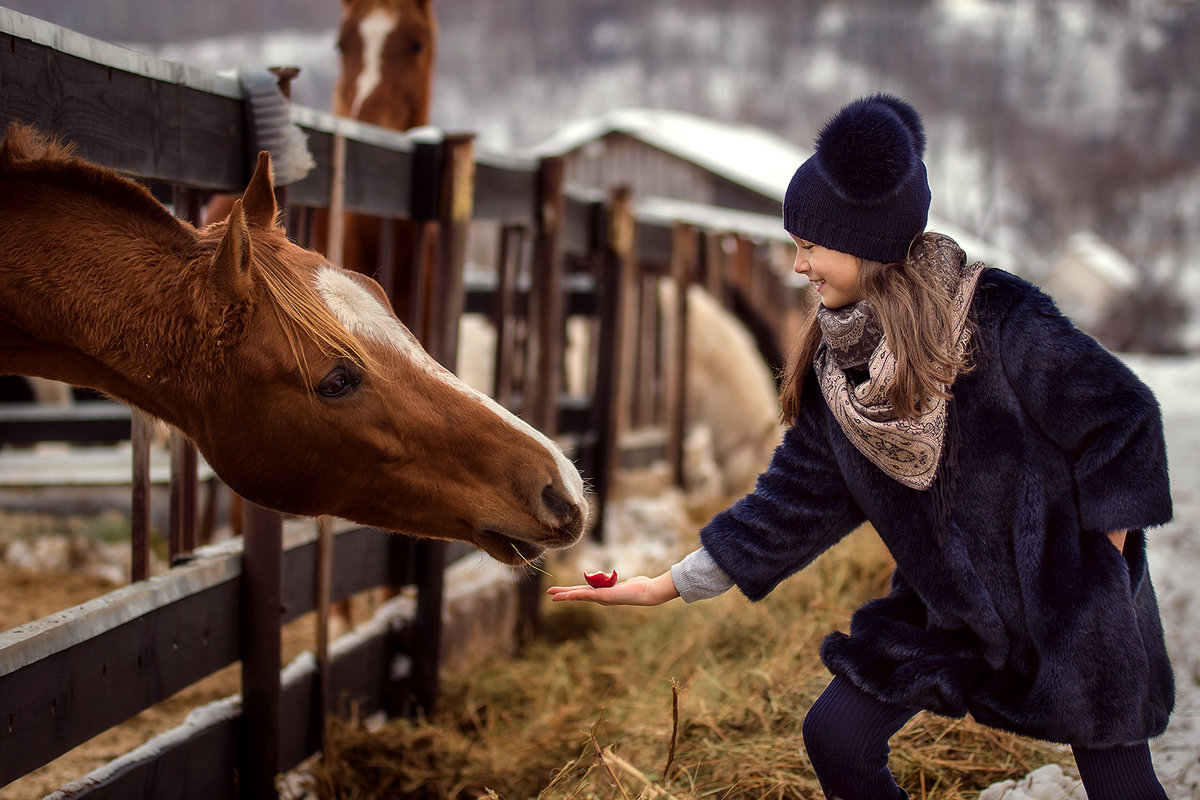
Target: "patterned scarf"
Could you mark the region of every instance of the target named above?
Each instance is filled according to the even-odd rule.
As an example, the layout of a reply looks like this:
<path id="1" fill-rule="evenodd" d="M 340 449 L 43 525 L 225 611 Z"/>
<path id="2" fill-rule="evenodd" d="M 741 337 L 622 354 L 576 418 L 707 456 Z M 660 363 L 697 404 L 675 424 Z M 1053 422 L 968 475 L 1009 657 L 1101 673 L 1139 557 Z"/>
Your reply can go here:
<path id="1" fill-rule="evenodd" d="M 888 398 L 888 389 L 896 373 L 896 360 L 888 348 L 880 320 L 866 300 L 838 309 L 818 308 L 818 322 L 824 334 L 814 359 L 814 368 L 827 403 L 845 434 L 859 451 L 889 475 L 906 486 L 920 490 L 929 490 L 937 473 L 947 430 L 947 399 L 926 397 L 914 417 L 897 417 Z M 964 252 L 949 237 L 927 233 L 917 239 L 910 257 L 945 285 L 953 297 L 954 328 L 959 355 L 965 352 L 969 341 L 967 315 L 983 265 L 980 261 L 967 265 Z M 867 377 L 856 385 L 848 376 L 846 371 L 866 369 Z"/>

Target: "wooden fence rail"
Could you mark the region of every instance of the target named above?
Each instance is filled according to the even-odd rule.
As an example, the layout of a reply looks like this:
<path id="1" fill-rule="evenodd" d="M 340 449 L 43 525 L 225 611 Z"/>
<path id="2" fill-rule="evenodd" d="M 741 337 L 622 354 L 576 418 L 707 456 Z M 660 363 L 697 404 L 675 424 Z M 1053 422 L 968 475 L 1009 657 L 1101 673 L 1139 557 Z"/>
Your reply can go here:
<path id="1" fill-rule="evenodd" d="M 132 516 L 133 583 L 99 599 L 0 634 L 0 787 L 236 660 L 242 662 L 242 700 L 201 711 L 184 727 L 118 761 L 72 789 L 71 797 L 273 797 L 275 776 L 319 749 L 327 710 L 403 713 L 434 708 L 443 646 L 444 574 L 462 549 L 345 525 L 324 541 L 315 529 L 287 530 L 277 513 L 250 506 L 243 543 L 197 549 L 197 454 L 181 436 L 173 437 L 169 532 L 171 570 L 151 578 L 147 419 L 101 403 L 87 419 L 56 419 L 41 411 L 0 413 L 0 444 L 29 442 L 45 435 L 134 441 Z M 436 359 L 454 369 L 463 313 L 487 314 L 496 331 L 493 392 L 504 404 L 565 444 L 595 489 L 600 531 L 615 469 L 636 454 L 668 461 L 680 481 L 685 418 L 687 287 L 697 282 L 731 304 L 741 303 L 779 332 L 798 306 L 795 295 L 768 267 L 752 237 L 729 228 L 638 218 L 630 192 L 617 186 L 602 197 L 575 196 L 564 190 L 562 162 L 476 153 L 471 135 L 449 135 L 427 142 L 296 106 L 292 119 L 306 133 L 316 167 L 283 191 L 289 235 L 305 243 L 318 210 L 338 207 L 383 218 L 380 278 L 390 296 L 411 298 L 396 310 Z M 183 217 L 195 220 L 208 193 L 240 193 L 248 178 L 254 150 L 239 82 L 142 56 L 0 8 L 0 125 L 17 119 L 74 142 L 83 156 L 145 181 Z M 376 620 L 280 674 L 281 626 L 330 603 L 378 586 L 417 588 L 384 608 Z M 567 328 L 573 318 L 589 330 L 582 392 L 566 392 Z M 472 236 L 492 236 L 492 261 L 479 281 L 465 273 L 467 246 Z M 540 585 L 529 579 L 519 591 L 524 635 L 535 632 Z M 658 300 L 663 280 L 675 284 L 675 303 L 668 309 Z M 399 225 L 416 225 L 416 238 L 396 236 Z"/>

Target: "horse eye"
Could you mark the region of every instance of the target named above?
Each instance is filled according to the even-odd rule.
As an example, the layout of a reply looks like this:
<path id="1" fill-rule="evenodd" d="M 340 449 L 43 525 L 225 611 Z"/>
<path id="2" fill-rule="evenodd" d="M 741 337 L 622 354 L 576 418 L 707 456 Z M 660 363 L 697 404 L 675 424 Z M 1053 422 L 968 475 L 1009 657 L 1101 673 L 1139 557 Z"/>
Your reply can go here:
<path id="1" fill-rule="evenodd" d="M 322 397 L 331 399 L 340 398 L 351 394 L 361 386 L 363 380 L 361 374 L 348 367 L 340 365 L 326 375 L 315 387 L 315 392 Z"/>

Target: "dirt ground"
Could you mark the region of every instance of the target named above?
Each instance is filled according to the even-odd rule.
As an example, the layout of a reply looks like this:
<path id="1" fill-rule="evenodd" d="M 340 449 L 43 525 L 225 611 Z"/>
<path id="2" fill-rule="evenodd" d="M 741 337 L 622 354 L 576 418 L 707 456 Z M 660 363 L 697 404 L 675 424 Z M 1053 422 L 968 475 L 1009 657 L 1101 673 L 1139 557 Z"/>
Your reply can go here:
<path id="1" fill-rule="evenodd" d="M 49 764 L 0 789 L 0 800 L 36 800 L 147 741 L 151 737 L 181 723 L 192 708 L 237 693 L 240 689 L 239 665 L 234 664 L 182 691 L 120 725 L 75 748 Z M 0 604 L 0 630 L 6 630 L 97 597 L 115 588 L 115 584 L 103 578 L 78 572 L 46 572 L 0 564 L 0 584 L 3 588 L 3 600 Z M 308 615 L 289 625 L 285 632 L 283 646 L 285 663 L 302 651 L 313 647 L 315 632 L 313 615 Z"/>

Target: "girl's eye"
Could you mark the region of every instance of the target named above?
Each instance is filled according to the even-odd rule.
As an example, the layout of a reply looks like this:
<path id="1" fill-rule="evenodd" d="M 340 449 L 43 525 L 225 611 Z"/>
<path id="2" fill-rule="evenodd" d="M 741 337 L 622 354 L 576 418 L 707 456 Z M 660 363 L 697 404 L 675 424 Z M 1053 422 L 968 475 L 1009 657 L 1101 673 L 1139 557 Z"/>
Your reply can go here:
<path id="1" fill-rule="evenodd" d="M 362 375 L 348 366 L 338 365 L 315 386 L 315 392 L 322 397 L 332 399 L 344 397 L 356 391 L 362 383 Z"/>

